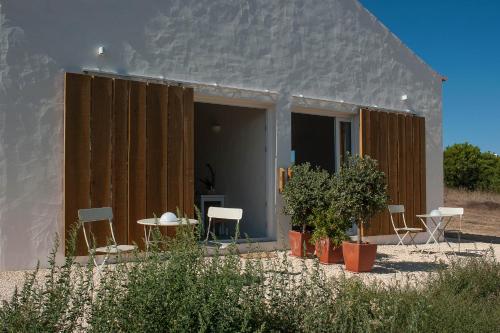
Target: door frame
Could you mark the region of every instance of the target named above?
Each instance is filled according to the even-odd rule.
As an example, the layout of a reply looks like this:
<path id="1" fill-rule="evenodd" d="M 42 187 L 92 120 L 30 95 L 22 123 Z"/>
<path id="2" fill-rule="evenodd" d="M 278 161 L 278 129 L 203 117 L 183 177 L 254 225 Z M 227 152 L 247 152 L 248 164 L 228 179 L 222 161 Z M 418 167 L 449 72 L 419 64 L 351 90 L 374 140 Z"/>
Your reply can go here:
<path id="1" fill-rule="evenodd" d="M 194 87 L 194 103 L 205 103 L 229 106 L 255 108 L 265 110 L 266 118 L 266 133 L 265 159 L 266 177 L 265 182 L 266 190 L 266 200 L 265 204 L 266 208 L 266 236 L 258 238 L 251 238 L 249 239 L 256 242 L 277 241 L 277 221 L 275 193 L 277 191 L 275 174 L 274 170 L 277 168 L 276 151 L 276 111 L 275 104 L 271 102 L 252 99 L 233 98 L 225 96 L 208 95 L 201 93 Z"/>

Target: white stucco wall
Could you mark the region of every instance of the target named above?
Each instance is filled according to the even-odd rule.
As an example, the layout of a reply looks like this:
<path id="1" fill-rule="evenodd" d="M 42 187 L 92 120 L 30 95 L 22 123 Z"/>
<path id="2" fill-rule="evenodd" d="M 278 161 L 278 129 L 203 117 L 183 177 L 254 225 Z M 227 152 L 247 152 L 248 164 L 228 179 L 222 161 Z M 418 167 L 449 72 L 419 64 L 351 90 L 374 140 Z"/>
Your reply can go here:
<path id="1" fill-rule="evenodd" d="M 96 68 L 107 71 L 211 83 L 276 91 L 276 166 L 288 166 L 290 157 L 290 113 L 295 95 L 348 101 L 360 105 L 376 105 L 390 109 L 404 110 L 408 108 L 426 117 L 427 179 L 427 207 L 437 207 L 442 201 L 441 79 L 417 58 L 355 0 L 306 1 L 298 0 L 269 1 L 201 0 L 88 0 L 84 1 L 50 0 L 0 0 L 0 270 L 32 267 L 37 259 L 44 260 L 51 246 L 54 233 L 62 228 L 63 112 L 63 72 L 68 71 L 80 72 L 84 68 Z M 286 219 L 279 213 L 278 226 L 286 231 Z M 105 56 L 96 56 L 96 48 L 102 45 L 106 48 Z M 409 94 L 408 102 L 400 101 L 401 94 Z M 276 195 L 276 212 L 280 211 L 280 198 Z"/>

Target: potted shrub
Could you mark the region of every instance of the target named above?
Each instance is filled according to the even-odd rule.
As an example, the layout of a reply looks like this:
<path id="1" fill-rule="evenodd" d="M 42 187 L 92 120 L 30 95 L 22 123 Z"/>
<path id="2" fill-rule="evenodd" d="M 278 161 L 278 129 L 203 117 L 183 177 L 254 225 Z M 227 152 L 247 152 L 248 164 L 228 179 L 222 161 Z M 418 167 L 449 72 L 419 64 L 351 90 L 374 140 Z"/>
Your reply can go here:
<path id="1" fill-rule="evenodd" d="M 342 242 L 348 238 L 346 235 L 346 230 L 351 226 L 350 222 L 339 218 L 334 212 L 332 208 L 324 209 L 315 210 L 314 217 L 314 230 L 312 236 L 311 241 L 315 243 L 315 251 L 320 263 L 326 264 L 343 263 Z"/>
<path id="2" fill-rule="evenodd" d="M 357 242 L 344 241 L 342 246 L 345 265 L 347 270 L 355 272 L 365 272 L 371 270 L 375 260 L 376 255 L 377 245 L 364 242 L 362 238 L 363 226 L 367 224 L 374 215 L 386 207 L 387 199 L 387 187 L 384 173 L 378 170 L 377 161 L 367 156 L 363 158 L 356 156 L 348 156 L 343 166 L 336 176 L 332 189 L 332 207 L 339 218 L 346 220 L 352 220 L 357 224 L 358 230 L 358 238 Z"/>
<path id="3" fill-rule="evenodd" d="M 326 194 L 329 190 L 331 185 L 330 176 L 327 171 L 312 167 L 308 162 L 300 165 L 294 165 L 291 170 L 292 176 L 286 184 L 282 193 L 284 202 L 284 213 L 291 216 L 291 220 L 292 230 L 289 231 L 289 240 L 291 251 L 291 255 L 300 257 L 314 255 L 314 244 L 310 241 L 313 224 L 313 212 L 317 209 L 327 209 L 328 205 L 328 200 Z"/>

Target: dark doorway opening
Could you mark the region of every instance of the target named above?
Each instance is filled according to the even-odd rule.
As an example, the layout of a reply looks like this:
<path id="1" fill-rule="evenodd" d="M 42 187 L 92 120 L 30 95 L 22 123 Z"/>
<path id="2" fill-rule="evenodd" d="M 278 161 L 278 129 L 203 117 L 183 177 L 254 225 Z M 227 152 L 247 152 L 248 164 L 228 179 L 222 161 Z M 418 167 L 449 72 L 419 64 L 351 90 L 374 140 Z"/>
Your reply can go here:
<path id="1" fill-rule="evenodd" d="M 296 164 L 308 162 L 313 166 L 317 166 L 334 174 L 336 165 L 335 156 L 335 118 L 333 117 L 296 113 L 292 113 L 292 158 Z"/>

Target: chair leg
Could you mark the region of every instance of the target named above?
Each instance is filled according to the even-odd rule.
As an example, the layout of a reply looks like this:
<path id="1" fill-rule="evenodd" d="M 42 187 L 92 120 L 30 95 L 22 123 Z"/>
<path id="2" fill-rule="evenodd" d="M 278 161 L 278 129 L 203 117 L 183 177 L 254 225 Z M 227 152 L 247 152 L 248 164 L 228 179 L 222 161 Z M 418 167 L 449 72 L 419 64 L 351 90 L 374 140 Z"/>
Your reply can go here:
<path id="1" fill-rule="evenodd" d="M 210 232 L 211 222 L 211 218 L 209 218 L 209 222 L 207 230 L 207 235 L 205 241 L 206 244 L 208 241 L 209 236 Z"/>
<path id="2" fill-rule="evenodd" d="M 236 238 L 236 242 L 238 240 L 240 236 L 239 227 L 239 222 L 241 221 L 237 220 L 236 226 L 236 230 L 235 234 Z"/>
<path id="3" fill-rule="evenodd" d="M 402 236 L 404 237 L 400 237 L 399 234 L 400 233 L 396 233 L 400 241 L 398 242 L 397 246 L 402 245 L 407 245 L 405 244 L 404 244 L 404 240 L 406 236 L 407 236 L 409 232 L 407 232 Z"/>
<path id="4" fill-rule="evenodd" d="M 416 246 L 415 238 L 417 234 L 414 234 L 410 233 L 410 236 L 409 234 L 411 242 L 416 249 L 418 249 L 417 244 Z"/>

